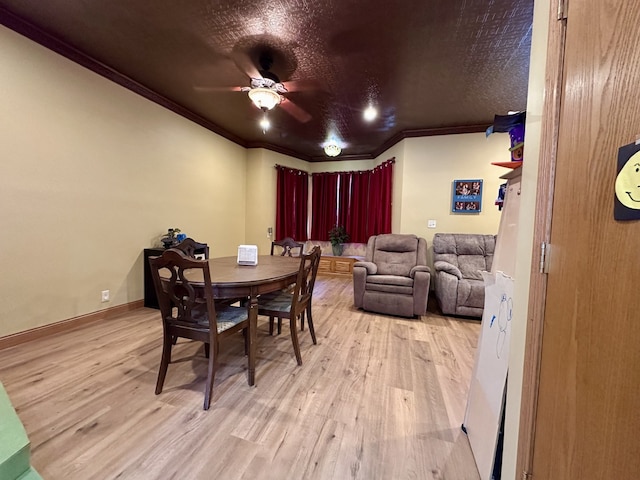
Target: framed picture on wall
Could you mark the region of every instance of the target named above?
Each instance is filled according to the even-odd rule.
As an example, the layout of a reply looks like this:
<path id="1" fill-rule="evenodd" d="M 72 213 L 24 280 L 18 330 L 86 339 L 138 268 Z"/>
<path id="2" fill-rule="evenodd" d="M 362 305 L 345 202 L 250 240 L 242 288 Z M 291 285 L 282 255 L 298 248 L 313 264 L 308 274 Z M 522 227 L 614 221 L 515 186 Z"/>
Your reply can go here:
<path id="1" fill-rule="evenodd" d="M 483 179 L 472 179 L 470 180 L 454 180 L 452 187 L 452 200 L 451 209 L 452 213 L 479 213 L 482 209 L 482 193 Z"/>

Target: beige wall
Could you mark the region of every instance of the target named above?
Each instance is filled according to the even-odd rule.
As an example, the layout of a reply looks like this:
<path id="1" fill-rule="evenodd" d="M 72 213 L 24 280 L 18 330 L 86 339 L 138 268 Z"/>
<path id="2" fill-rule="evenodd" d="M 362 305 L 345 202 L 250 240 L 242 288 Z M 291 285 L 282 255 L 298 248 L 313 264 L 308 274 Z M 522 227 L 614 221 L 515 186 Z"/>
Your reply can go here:
<path id="1" fill-rule="evenodd" d="M 530 274 L 536 263 L 533 259 L 533 236 L 540 150 L 541 131 L 545 86 L 545 78 L 550 9 L 549 2 L 535 2 L 528 88 L 526 133 L 524 155 L 525 163 L 523 167 L 519 216 L 514 287 L 514 305 L 509 362 L 509 372 L 506 401 L 505 436 L 503 456 L 502 478 L 520 478 L 522 472 L 516 472 L 516 463 L 523 376 L 524 357 L 529 301 Z"/>
<path id="2" fill-rule="evenodd" d="M 393 186 L 400 191 L 401 200 L 399 233 L 414 233 L 425 238 L 430 246 L 434 234 L 438 232 L 451 233 L 476 233 L 493 234 L 497 233 L 500 219 L 500 213 L 494 203 L 497 196 L 499 185 L 505 181 L 498 178 L 509 170 L 502 167 L 493 166 L 490 162 L 502 162 L 510 160 L 509 137 L 507 133 L 496 133 L 487 138 L 484 133 L 466 134 L 413 138 L 405 139 L 403 155 L 398 156 L 398 178 Z M 451 214 L 452 181 L 456 179 L 483 179 L 482 212 L 475 214 Z M 436 229 L 427 228 L 428 219 L 436 220 Z"/>
<path id="3" fill-rule="evenodd" d="M 1 274 L 0 279 L 0 336 L 59 321 L 142 298 L 142 249 L 155 243 L 168 227 L 178 227 L 201 241 L 210 243 L 214 255 L 235 254 L 237 245 L 245 240 L 246 150 L 4 28 L 0 27 L 2 58 L 0 65 L 0 88 L 3 104 L 0 120 L 0 156 L 2 163 L 0 220 L 3 226 L 0 251 Z M 109 288 L 112 301 L 101 304 L 100 293 Z"/>
<path id="4" fill-rule="evenodd" d="M 272 238 L 267 236 L 268 227 L 272 227 L 275 236 L 276 198 L 276 188 L 277 176 L 275 166 L 277 164 L 309 172 L 308 163 L 307 162 L 264 149 L 248 149 L 247 180 L 246 244 L 257 245 L 259 254 L 269 254 Z"/>

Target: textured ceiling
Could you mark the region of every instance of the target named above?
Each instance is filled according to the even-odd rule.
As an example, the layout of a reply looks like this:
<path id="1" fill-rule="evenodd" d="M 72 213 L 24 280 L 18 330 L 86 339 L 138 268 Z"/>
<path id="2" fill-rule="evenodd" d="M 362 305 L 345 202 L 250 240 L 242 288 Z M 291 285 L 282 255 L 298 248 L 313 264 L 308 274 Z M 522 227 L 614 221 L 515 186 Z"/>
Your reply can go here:
<path id="1" fill-rule="evenodd" d="M 283 0 L 263 2 L 234 1 L 176 0 L 0 0 L 0 22 L 44 45 L 246 147 L 264 147 L 310 161 L 328 160 L 321 149 L 329 134 L 336 136 L 344 149 L 339 159 L 373 158 L 402 138 L 448 132 L 482 131 L 499 114 L 525 109 L 533 6 L 533 0 L 399 0 L 392 2 L 377 0 Z M 274 57 L 271 69 L 290 90 L 285 96 L 287 100 L 268 114 L 272 127 L 264 134 L 258 124 L 263 115 L 237 87 L 249 85 L 250 76 L 257 76 L 259 54 L 267 51 Z M 370 101 L 381 111 L 376 121 L 366 123 L 361 114 Z"/>

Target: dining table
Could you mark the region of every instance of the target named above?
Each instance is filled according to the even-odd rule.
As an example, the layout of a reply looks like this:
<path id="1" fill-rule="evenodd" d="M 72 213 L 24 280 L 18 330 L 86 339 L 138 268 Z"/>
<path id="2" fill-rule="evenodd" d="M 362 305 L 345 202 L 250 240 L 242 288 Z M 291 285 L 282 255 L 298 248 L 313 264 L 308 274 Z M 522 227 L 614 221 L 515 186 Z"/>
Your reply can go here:
<path id="1" fill-rule="evenodd" d="M 255 385 L 255 365 L 257 330 L 258 304 L 258 296 L 285 288 L 296 282 L 300 263 L 300 258 L 284 256 L 259 255 L 257 265 L 239 265 L 235 256 L 212 258 L 208 260 L 210 269 L 211 285 L 214 299 L 230 299 L 247 298 L 247 303 L 249 323 L 248 334 L 249 338 L 248 365 L 248 385 Z M 201 283 L 205 289 L 202 273 L 195 270 L 187 273 L 188 279 L 196 284 Z"/>

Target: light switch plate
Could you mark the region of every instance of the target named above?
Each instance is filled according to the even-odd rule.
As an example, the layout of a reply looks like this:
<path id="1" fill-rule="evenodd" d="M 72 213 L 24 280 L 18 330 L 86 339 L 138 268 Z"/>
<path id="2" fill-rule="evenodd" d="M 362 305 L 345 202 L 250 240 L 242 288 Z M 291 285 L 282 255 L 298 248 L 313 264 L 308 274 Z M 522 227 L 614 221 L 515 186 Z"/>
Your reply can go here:
<path id="1" fill-rule="evenodd" d="M 427 228 L 436 228 L 436 220 L 428 220 L 428 223 Z"/>

